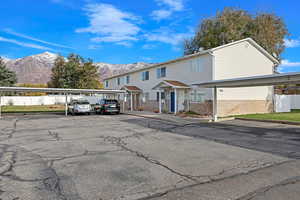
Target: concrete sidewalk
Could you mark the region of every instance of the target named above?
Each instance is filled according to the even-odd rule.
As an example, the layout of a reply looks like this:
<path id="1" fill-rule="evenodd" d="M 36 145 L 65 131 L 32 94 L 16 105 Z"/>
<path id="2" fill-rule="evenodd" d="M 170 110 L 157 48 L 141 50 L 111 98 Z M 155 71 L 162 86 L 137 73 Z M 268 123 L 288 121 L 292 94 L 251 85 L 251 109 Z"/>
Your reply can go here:
<path id="1" fill-rule="evenodd" d="M 208 122 L 212 119 L 210 118 L 197 118 L 185 117 L 185 118 L 177 116 L 172 114 L 170 114 L 160 113 L 162 114 L 150 112 L 144 111 L 129 111 L 124 113 L 125 114 L 142 117 L 147 118 L 156 119 L 170 122 L 184 125 L 185 124 L 190 124 L 202 122 Z"/>

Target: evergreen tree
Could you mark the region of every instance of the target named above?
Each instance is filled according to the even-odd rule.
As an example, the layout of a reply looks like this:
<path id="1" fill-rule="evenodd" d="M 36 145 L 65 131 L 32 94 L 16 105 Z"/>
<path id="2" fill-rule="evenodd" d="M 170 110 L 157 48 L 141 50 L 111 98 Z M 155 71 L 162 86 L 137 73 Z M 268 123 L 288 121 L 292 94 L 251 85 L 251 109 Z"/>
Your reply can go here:
<path id="1" fill-rule="evenodd" d="M 8 70 L 4 62 L 0 56 L 0 86 L 12 86 L 17 82 L 16 73 L 12 71 Z"/>
<path id="2" fill-rule="evenodd" d="M 83 89 L 94 88 L 98 88 L 102 85 L 99 84 L 99 75 L 97 71 L 97 67 L 93 64 L 92 60 L 84 60 L 81 56 L 74 54 L 70 54 L 66 60 L 60 55 L 56 60 L 54 66 L 52 69 L 52 73 L 51 80 L 48 84 L 49 87 L 60 88 L 78 88 Z"/>

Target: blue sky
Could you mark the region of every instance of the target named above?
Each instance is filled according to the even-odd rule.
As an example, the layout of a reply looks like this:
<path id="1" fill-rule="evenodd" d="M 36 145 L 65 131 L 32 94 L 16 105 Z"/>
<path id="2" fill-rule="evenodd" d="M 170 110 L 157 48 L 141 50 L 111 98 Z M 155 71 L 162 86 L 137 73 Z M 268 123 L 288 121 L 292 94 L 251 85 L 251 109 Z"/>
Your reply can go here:
<path id="1" fill-rule="evenodd" d="M 249 1 L 241 0 L 212 0 L 208 1 L 200 0 L 11 0 L 0 2 L 0 16 L 1 20 L 0 27 L 0 55 L 9 58 L 18 58 L 47 51 L 64 55 L 74 52 L 98 62 L 119 63 L 148 62 L 160 62 L 182 56 L 182 40 L 192 36 L 196 27 L 200 20 L 214 15 L 225 7 L 230 6 L 246 9 L 253 14 L 260 12 L 271 12 L 284 18 L 291 35 L 286 42 L 287 48 L 283 55 L 283 64 L 279 70 L 283 72 L 300 71 L 300 24 L 299 17 L 300 3 L 296 0 L 253 0 Z"/>

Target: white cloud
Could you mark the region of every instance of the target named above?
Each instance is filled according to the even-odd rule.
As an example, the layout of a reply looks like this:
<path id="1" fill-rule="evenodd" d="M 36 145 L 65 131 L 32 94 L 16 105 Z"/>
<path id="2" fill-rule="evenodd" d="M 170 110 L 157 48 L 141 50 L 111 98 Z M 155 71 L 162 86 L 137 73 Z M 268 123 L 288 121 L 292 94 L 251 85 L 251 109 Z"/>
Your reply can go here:
<path id="1" fill-rule="evenodd" d="M 151 62 L 153 59 L 154 58 L 148 57 L 141 57 L 141 60 L 148 62 Z"/>
<path id="2" fill-rule="evenodd" d="M 153 11 L 151 15 L 153 18 L 154 19 L 160 21 L 158 20 L 165 19 L 171 16 L 173 12 L 169 10 L 168 10 L 160 9 L 162 10 L 157 10 Z"/>
<path id="3" fill-rule="evenodd" d="M 278 67 L 300 67 L 300 62 L 292 62 L 288 60 L 282 60 L 280 66 Z"/>
<path id="4" fill-rule="evenodd" d="M 127 42 L 126 44 L 129 44 L 128 41 L 134 41 L 138 40 L 137 35 L 141 30 L 138 25 L 141 21 L 138 17 L 130 13 L 122 11 L 112 5 L 108 4 L 104 4 L 98 3 L 100 4 L 88 4 L 85 8 L 86 15 L 88 16 L 90 25 L 88 27 L 84 28 L 77 29 L 76 32 L 81 33 L 91 33 L 97 35 L 91 39 L 94 42 L 114 42 L 123 45 Z"/>
<path id="5" fill-rule="evenodd" d="M 156 48 L 156 45 L 152 44 L 144 44 L 142 47 L 142 48 L 147 50 Z"/>
<path id="6" fill-rule="evenodd" d="M 116 44 L 127 47 L 131 47 L 132 45 L 132 43 L 125 41 L 119 41 L 121 42 L 117 42 Z"/>
<path id="7" fill-rule="evenodd" d="M 161 28 L 151 33 L 150 33 L 144 35 L 147 41 L 158 42 L 166 43 L 171 45 L 176 46 L 180 45 L 185 40 L 183 39 L 189 38 L 193 35 L 192 34 L 191 32 L 181 33 L 175 32 L 167 28 Z"/>
<path id="8" fill-rule="evenodd" d="M 171 8 L 169 9 L 176 11 L 180 11 L 184 9 L 183 0 L 157 0 L 155 1 L 159 4 L 157 5 L 165 5 L 169 7 Z"/>
<path id="9" fill-rule="evenodd" d="M 300 40 L 290 39 L 284 39 L 285 46 L 288 48 L 300 47 Z"/>
<path id="10" fill-rule="evenodd" d="M 52 49 L 47 47 L 35 44 L 22 42 L 16 40 L 3 37 L 0 36 L 0 42 L 4 42 L 11 43 L 24 47 L 34 48 L 35 49 L 45 50 L 56 51 Z"/>
<path id="11" fill-rule="evenodd" d="M 167 8 L 156 10 L 154 10 L 151 14 L 152 18 L 159 21 L 160 20 L 169 18 L 173 13 L 177 11 L 181 11 L 184 9 L 183 0 L 156 0 L 156 1 L 159 6 L 163 6 Z"/>
<path id="12" fill-rule="evenodd" d="M 33 37 L 20 33 L 16 32 L 11 29 L 4 29 L 3 31 L 11 35 L 12 35 L 22 38 L 37 42 L 53 46 L 64 48 L 73 49 L 73 48 L 63 45 L 55 43 L 49 42 L 39 39 Z"/>

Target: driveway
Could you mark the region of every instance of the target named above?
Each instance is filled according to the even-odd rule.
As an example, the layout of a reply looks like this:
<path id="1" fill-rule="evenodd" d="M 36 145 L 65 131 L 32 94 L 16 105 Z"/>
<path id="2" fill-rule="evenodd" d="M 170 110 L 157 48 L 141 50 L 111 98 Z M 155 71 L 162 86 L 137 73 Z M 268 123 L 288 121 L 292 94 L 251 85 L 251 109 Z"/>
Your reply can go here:
<path id="1" fill-rule="evenodd" d="M 290 199 L 297 199 L 299 195 L 300 165 L 298 161 L 287 157 L 283 157 L 281 153 L 267 153 L 250 149 L 259 149 L 250 147 L 242 148 L 238 144 L 228 145 L 233 139 L 246 134 L 261 127 L 247 127 L 234 125 L 229 123 L 219 124 L 190 124 L 179 126 L 162 121 L 126 115 L 84 116 L 66 117 L 51 115 L 47 116 L 28 116 L 10 117 L 0 120 L 0 149 L 1 153 L 0 168 L 0 198 L 4 200 L 11 200 L 15 199 L 30 200 L 82 199 L 88 200 L 129 199 L 135 200 L 151 199 L 260 199 L 262 195 L 271 199 L 275 199 L 288 192 Z M 269 128 L 270 133 L 284 135 L 283 130 Z M 232 135 L 232 139 L 227 139 L 228 135 Z M 253 138 L 259 136 L 254 134 Z"/>

